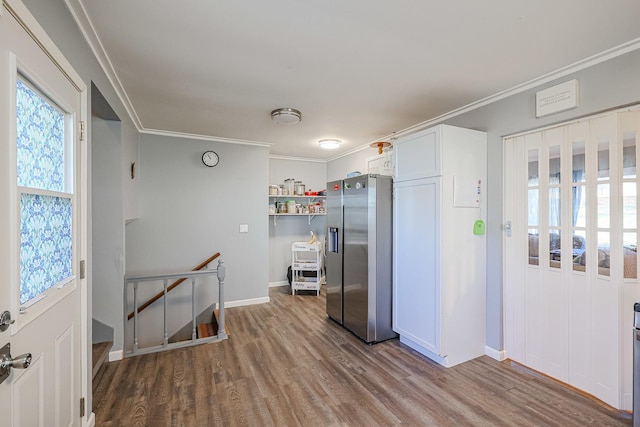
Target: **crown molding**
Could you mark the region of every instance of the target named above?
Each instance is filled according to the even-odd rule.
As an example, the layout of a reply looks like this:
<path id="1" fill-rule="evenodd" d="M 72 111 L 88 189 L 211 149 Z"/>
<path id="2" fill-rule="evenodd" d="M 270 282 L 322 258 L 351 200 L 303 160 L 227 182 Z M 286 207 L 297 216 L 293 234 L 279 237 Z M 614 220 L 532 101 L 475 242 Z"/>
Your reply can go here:
<path id="1" fill-rule="evenodd" d="M 103 45 L 95 30 L 95 28 L 87 13 L 85 8 L 80 0 L 64 0 L 76 23 L 99 64 L 128 114 L 135 127 L 140 131 L 144 129 L 140 119 L 135 110 L 123 86 L 120 81 L 109 57 L 105 50 Z"/>
<path id="2" fill-rule="evenodd" d="M 153 129 L 145 129 L 140 130 L 140 134 L 145 134 L 178 138 L 199 140 L 231 144 L 256 146 L 269 148 L 274 144 L 269 143 L 254 141 L 219 137 L 206 135 L 177 132 Z"/>
<path id="3" fill-rule="evenodd" d="M 280 160 L 297 161 L 308 162 L 321 163 L 325 163 L 325 164 L 330 160 L 324 159 L 309 158 L 277 155 L 269 155 L 269 159 Z"/>

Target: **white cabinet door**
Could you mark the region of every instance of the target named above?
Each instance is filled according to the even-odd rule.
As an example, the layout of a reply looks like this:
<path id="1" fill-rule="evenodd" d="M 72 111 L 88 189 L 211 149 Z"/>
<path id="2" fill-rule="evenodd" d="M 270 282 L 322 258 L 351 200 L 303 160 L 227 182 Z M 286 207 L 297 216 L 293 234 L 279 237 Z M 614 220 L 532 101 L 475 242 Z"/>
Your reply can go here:
<path id="1" fill-rule="evenodd" d="M 395 143 L 394 150 L 395 173 L 394 182 L 417 179 L 441 175 L 442 168 L 441 165 L 442 161 L 440 136 L 442 127 L 438 126 L 418 133 L 401 138 Z"/>
<path id="2" fill-rule="evenodd" d="M 397 183 L 394 189 L 394 262 L 393 301 L 393 327 L 394 331 L 436 354 L 441 354 L 441 308 L 440 279 L 440 206 L 441 178 L 437 177 Z"/>

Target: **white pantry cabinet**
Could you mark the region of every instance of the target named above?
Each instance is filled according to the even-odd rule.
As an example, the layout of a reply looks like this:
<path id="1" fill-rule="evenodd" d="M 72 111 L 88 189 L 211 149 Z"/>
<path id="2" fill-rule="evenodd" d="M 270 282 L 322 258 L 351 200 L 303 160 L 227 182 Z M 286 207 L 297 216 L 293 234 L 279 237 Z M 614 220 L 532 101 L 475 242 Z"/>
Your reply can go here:
<path id="1" fill-rule="evenodd" d="M 486 236 L 474 234 L 474 224 L 486 214 L 486 133 L 444 125 L 440 125 L 396 140 L 394 146 L 395 168 L 394 187 L 393 328 L 399 335 L 402 342 L 444 366 L 450 367 L 484 354 L 485 350 L 486 286 Z"/>

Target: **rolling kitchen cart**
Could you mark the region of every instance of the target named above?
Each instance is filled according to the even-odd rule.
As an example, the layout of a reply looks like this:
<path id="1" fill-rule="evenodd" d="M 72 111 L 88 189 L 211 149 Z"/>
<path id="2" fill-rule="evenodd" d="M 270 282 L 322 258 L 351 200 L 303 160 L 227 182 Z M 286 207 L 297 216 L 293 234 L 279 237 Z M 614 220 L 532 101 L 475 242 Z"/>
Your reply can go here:
<path id="1" fill-rule="evenodd" d="M 319 295 L 322 281 L 323 247 L 321 242 L 308 243 L 306 242 L 294 242 L 291 247 L 292 253 L 292 270 L 291 291 L 294 296 L 296 290 L 315 290 L 317 295 Z"/>

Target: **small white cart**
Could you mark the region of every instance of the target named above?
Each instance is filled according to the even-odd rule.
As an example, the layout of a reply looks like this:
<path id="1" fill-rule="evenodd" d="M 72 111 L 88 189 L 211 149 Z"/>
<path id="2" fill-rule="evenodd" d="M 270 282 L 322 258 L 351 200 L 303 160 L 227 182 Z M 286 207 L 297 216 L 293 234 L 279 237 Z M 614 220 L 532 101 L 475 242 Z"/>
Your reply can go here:
<path id="1" fill-rule="evenodd" d="M 322 281 L 323 251 L 323 247 L 321 242 L 308 243 L 306 242 L 294 242 L 291 247 L 292 253 L 292 276 L 291 287 L 292 295 L 295 295 L 295 290 L 315 290 L 317 295 L 319 295 Z"/>

